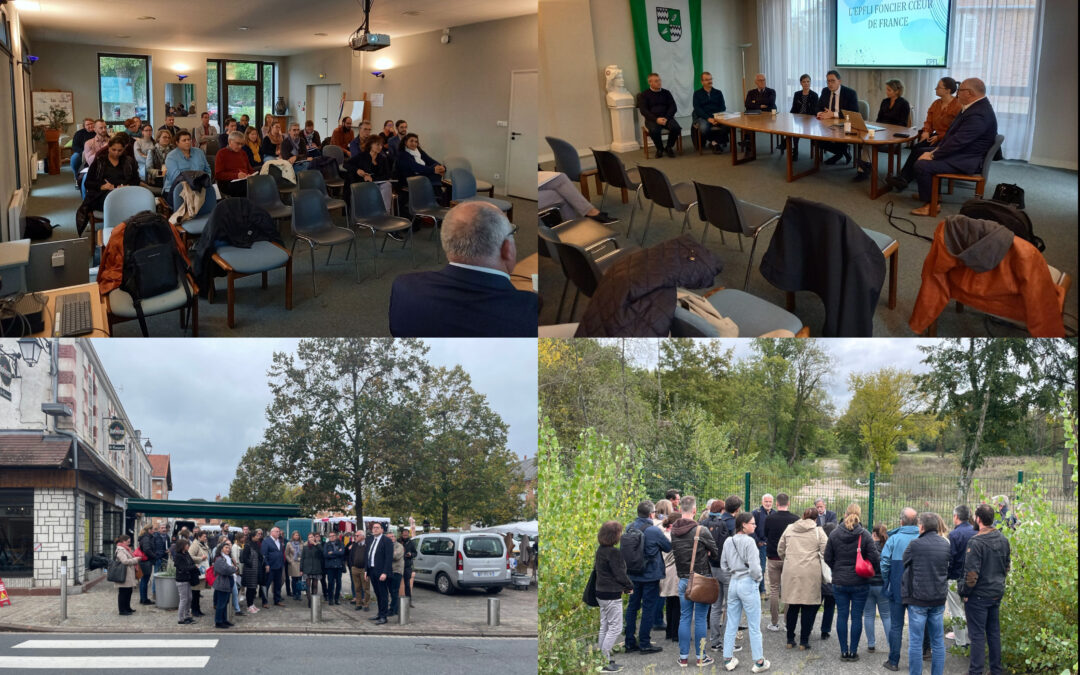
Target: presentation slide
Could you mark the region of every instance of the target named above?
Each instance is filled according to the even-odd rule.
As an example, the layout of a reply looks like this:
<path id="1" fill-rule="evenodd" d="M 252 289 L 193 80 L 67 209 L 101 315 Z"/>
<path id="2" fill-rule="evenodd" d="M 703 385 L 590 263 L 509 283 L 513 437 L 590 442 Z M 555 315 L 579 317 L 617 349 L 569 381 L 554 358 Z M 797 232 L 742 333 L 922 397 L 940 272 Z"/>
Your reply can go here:
<path id="1" fill-rule="evenodd" d="M 890 68 L 945 67 L 947 63 L 950 5 L 950 0 L 837 0 L 836 15 L 836 66 L 852 68 Z"/>

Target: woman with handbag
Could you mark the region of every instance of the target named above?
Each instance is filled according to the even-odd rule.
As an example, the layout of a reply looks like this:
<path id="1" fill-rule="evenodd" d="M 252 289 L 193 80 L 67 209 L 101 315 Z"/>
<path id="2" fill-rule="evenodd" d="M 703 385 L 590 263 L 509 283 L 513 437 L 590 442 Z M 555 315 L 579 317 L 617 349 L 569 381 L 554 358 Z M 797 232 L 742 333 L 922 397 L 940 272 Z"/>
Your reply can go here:
<path id="1" fill-rule="evenodd" d="M 191 610 L 191 585 L 199 582 L 199 572 L 194 561 L 188 552 L 190 544 L 185 538 L 179 538 L 172 548 L 172 555 L 176 572 L 175 576 L 179 600 L 178 609 L 178 624 L 183 625 L 194 623 Z"/>
<path id="2" fill-rule="evenodd" d="M 633 592 L 633 584 L 629 579 L 626 572 L 626 563 L 616 545 L 620 540 L 623 530 L 622 524 L 617 521 L 607 521 L 601 527 L 597 536 L 599 545 L 594 556 L 594 579 L 595 597 L 600 610 L 600 624 L 598 640 L 598 647 L 608 662 L 600 672 L 618 672 L 623 668 L 611 658 L 611 650 L 623 630 L 623 615 L 622 594 Z"/>
<path id="3" fill-rule="evenodd" d="M 130 604 L 132 593 L 136 585 L 135 568 L 138 562 L 133 553 L 130 546 L 130 536 L 122 533 L 116 540 L 116 548 L 113 561 L 108 572 L 109 580 L 117 584 L 118 592 L 118 611 L 121 616 L 127 616 L 135 613 Z M 121 571 L 124 577 L 118 576 Z"/>
<path id="4" fill-rule="evenodd" d="M 861 510 L 857 503 L 850 503 L 842 522 L 829 536 L 823 560 L 832 570 L 834 595 L 837 605 L 837 633 L 841 649 L 841 661 L 857 661 L 859 657 L 857 652 L 862 630 L 864 608 L 869 592 L 869 583 L 880 563 L 880 555 L 870 533 L 860 524 Z"/>
<path id="5" fill-rule="evenodd" d="M 195 564 L 200 575 L 204 574 L 209 567 L 209 556 L 210 552 L 207 540 L 208 536 L 206 532 L 200 531 L 190 545 L 189 549 L 189 553 Z M 192 616 L 197 617 L 205 616 L 201 609 L 201 590 L 198 586 L 198 579 L 196 579 L 192 586 Z"/>
<path id="6" fill-rule="evenodd" d="M 745 611 L 753 660 L 752 673 L 762 672 L 770 668 L 770 662 L 763 657 L 761 626 L 761 599 L 757 589 L 763 575 L 756 540 L 752 538 L 756 523 L 752 513 L 742 512 L 735 517 L 735 534 L 725 542 L 721 558 L 721 569 L 730 576 L 727 611 L 727 617 L 739 617 Z M 724 647 L 724 667 L 731 672 L 738 664 L 738 659 L 732 656 L 738 625 L 736 620 L 729 620 L 725 626 Z"/>
<path id="7" fill-rule="evenodd" d="M 709 560 L 716 558 L 719 553 L 716 544 L 708 530 L 696 521 L 696 499 L 691 496 L 683 496 L 680 504 L 681 516 L 671 527 L 672 550 L 679 579 L 680 604 L 681 610 L 679 628 L 679 666 L 687 667 L 691 646 L 691 632 L 694 636 L 693 645 L 697 646 L 697 665 L 701 667 L 709 665 L 715 661 L 704 652 L 707 641 L 706 618 L 710 606 L 719 595 L 719 582 L 712 577 Z"/>
<path id="8" fill-rule="evenodd" d="M 781 600 L 786 606 L 786 621 L 787 645 L 789 649 L 795 647 L 795 630 L 797 622 L 801 616 L 799 650 L 810 650 L 809 637 L 813 630 L 816 614 L 822 602 L 821 592 L 823 555 L 827 544 L 827 538 L 823 530 L 815 525 L 818 514 L 816 508 L 810 507 L 803 512 L 802 518 L 786 528 L 777 545 L 777 552 L 783 563 L 781 578 Z"/>
<path id="9" fill-rule="evenodd" d="M 149 585 L 152 578 L 153 564 L 149 557 L 153 551 L 153 529 L 151 524 L 147 524 L 140 532 L 137 539 L 138 545 L 134 555 L 139 561 L 141 576 L 139 580 L 139 589 L 140 599 L 139 604 L 144 605 L 155 604 L 149 600 Z"/>

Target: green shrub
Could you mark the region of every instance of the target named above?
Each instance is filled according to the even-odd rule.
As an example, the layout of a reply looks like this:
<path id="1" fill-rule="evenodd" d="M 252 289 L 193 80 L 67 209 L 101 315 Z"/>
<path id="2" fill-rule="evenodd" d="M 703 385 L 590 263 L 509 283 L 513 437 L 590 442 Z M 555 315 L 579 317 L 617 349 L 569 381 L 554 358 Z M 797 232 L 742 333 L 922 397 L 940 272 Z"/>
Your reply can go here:
<path id="1" fill-rule="evenodd" d="M 539 673 L 581 673 L 594 670 L 604 662 L 596 649 L 599 611 L 582 603 L 582 594 L 592 569 L 599 527 L 604 521 L 615 520 L 625 523 L 630 520 L 643 493 L 639 483 L 640 466 L 628 459 L 629 451 L 623 445 L 615 446 L 591 429 L 581 433 L 574 451 L 561 454 L 555 432 L 545 417 L 541 425 L 538 454 L 540 539 L 543 543 L 544 562 L 539 571 Z M 572 465 L 568 467 L 559 460 L 561 456 L 570 458 Z"/>

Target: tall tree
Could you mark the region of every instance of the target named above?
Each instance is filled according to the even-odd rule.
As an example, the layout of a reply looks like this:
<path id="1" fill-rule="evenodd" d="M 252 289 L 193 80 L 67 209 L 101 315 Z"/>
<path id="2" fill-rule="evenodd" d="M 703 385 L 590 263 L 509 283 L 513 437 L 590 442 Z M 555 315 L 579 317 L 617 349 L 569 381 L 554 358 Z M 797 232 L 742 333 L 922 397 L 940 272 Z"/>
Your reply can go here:
<path id="1" fill-rule="evenodd" d="M 411 437 L 418 422 L 414 406 L 417 386 L 430 367 L 425 359 L 428 347 L 419 340 L 381 338 L 301 339 L 295 355 L 276 351 L 268 374 L 273 398 L 267 409 L 268 426 L 264 433 L 264 445 L 272 449 L 276 469 L 284 475 L 294 476 L 307 492 L 317 495 L 318 507 L 333 508 L 354 500 L 357 521 L 362 523 L 365 493 L 387 486 L 387 468 L 393 452 Z"/>
<path id="2" fill-rule="evenodd" d="M 854 373 L 849 376 L 849 384 L 853 395 L 841 424 L 857 439 L 857 451 L 850 455 L 853 464 L 862 469 L 867 464 L 876 472 L 889 472 L 896 458 L 896 445 L 919 434 L 925 436 L 932 421 L 922 416 L 926 406 L 926 395 L 916 387 L 914 376 L 910 371 L 885 368 L 871 373 Z"/>
<path id="3" fill-rule="evenodd" d="M 396 488 L 385 504 L 402 513 L 413 512 L 436 517 L 442 531 L 447 531 L 451 524 L 481 523 L 488 526 L 520 518 L 523 478 L 517 470 L 517 458 L 507 447 L 507 426 L 489 406 L 486 397 L 473 389 L 469 375 L 459 366 L 435 369 L 422 382 L 416 402 L 420 423 L 414 428 L 409 451 L 394 453 L 390 461 L 391 481 Z"/>
<path id="4" fill-rule="evenodd" d="M 757 339 L 754 344 L 756 351 L 760 353 L 773 380 L 774 396 L 784 389 L 784 383 L 791 383 L 793 398 L 790 411 L 791 427 L 788 437 L 786 456 L 789 465 L 794 465 L 799 458 L 801 426 L 808 414 L 807 408 L 815 399 L 815 395 L 824 385 L 832 364 L 831 358 L 822 346 L 815 340 Z M 776 451 L 779 420 L 771 431 L 770 452 Z M 781 359 L 786 365 L 786 369 L 779 366 L 776 359 Z"/>

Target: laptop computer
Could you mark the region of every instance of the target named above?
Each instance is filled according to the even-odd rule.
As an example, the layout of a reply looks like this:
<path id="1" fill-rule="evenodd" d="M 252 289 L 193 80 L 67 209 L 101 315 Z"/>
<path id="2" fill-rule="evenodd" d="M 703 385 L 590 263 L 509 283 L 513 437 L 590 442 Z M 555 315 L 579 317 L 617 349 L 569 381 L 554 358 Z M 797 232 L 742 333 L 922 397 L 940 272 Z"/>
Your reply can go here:
<path id="1" fill-rule="evenodd" d="M 866 123 L 864 119 L 858 111 L 843 111 L 845 115 L 849 116 L 853 131 L 865 132 L 871 129 L 878 131 L 884 130 L 884 127 Z"/>
<path id="2" fill-rule="evenodd" d="M 27 278 L 27 290 L 34 292 L 88 283 L 89 279 L 89 244 L 87 238 L 77 238 L 35 243 L 30 246 L 29 266 Z"/>

